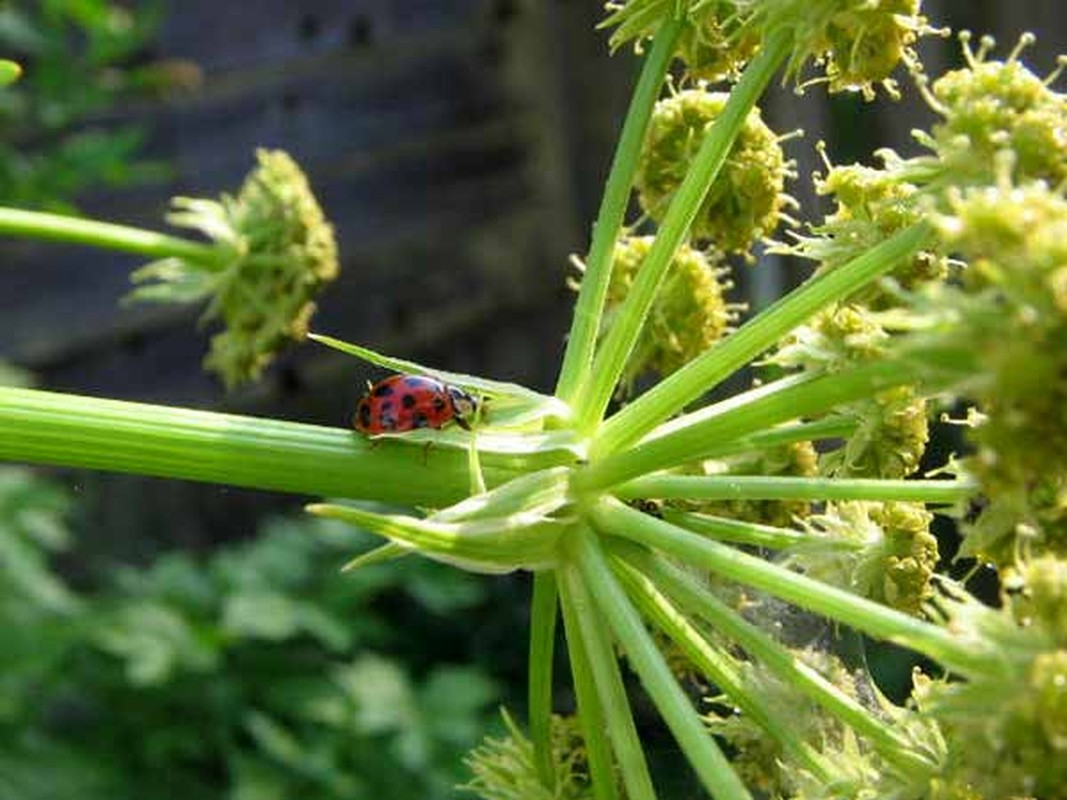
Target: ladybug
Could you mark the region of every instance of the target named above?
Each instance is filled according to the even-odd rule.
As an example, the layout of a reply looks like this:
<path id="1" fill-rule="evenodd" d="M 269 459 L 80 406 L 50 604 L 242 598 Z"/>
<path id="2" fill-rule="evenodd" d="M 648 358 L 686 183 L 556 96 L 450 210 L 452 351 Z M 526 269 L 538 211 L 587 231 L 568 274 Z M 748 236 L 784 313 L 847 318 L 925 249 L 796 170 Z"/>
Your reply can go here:
<path id="1" fill-rule="evenodd" d="M 470 430 L 470 420 L 478 411 L 478 401 L 465 391 L 433 378 L 413 375 L 393 375 L 371 386 L 358 403 L 353 424 L 355 429 L 369 435 L 391 432 L 402 432 L 423 428 L 438 429 L 453 420 L 465 430 Z"/>

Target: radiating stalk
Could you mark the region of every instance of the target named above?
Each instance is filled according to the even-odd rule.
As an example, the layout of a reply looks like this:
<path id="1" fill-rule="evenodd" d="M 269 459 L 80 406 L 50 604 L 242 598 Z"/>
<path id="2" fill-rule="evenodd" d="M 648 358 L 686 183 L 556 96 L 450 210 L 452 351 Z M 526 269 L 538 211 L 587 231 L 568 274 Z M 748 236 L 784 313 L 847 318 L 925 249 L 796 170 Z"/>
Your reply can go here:
<path id="1" fill-rule="evenodd" d="M 640 154 L 653 108 L 657 100 L 683 24 L 681 20 L 668 20 L 659 27 L 643 65 L 625 120 L 606 184 L 581 282 L 555 395 L 569 404 L 588 374 L 610 281 L 614 248 L 622 227 Z"/>
<path id="2" fill-rule="evenodd" d="M 591 520 L 600 532 L 637 542 L 680 559 L 685 563 L 704 568 L 731 580 L 750 586 L 873 636 L 910 647 L 938 661 L 950 669 L 957 669 L 966 673 L 979 669 L 988 671 L 990 662 L 997 654 L 984 651 L 977 640 L 966 640 L 942 627 L 916 618 L 717 542 L 711 541 L 629 507 L 617 500 L 605 498 L 590 511 Z"/>
<path id="3" fill-rule="evenodd" d="M 628 482 L 619 487 L 615 493 L 622 498 L 683 499 L 708 501 L 731 500 L 822 500 L 845 501 L 895 501 L 949 504 L 967 500 L 978 491 L 978 484 L 969 480 L 922 480 L 776 476 L 720 475 L 695 476 L 689 475 L 649 475 Z"/>
<path id="4" fill-rule="evenodd" d="M 632 286 L 596 356 L 588 379 L 573 403 L 580 431 L 591 431 L 601 419 L 636 342 L 660 284 L 731 149 L 749 113 L 789 52 L 791 34 L 783 29 L 771 35 L 763 44 L 758 54 L 747 66 L 738 82 L 732 89 L 721 114 L 711 126 L 682 183 L 674 194 L 649 252 L 638 271 Z"/>
<path id="5" fill-rule="evenodd" d="M 833 302 L 841 300 L 886 272 L 917 251 L 931 234 L 927 224 L 919 224 L 895 234 L 860 257 L 831 271 L 816 276 L 800 287 L 788 293 L 702 355 L 658 384 L 607 420 L 598 430 L 593 454 L 606 455 L 638 440 L 662 422 L 680 411 L 769 348 L 816 312 Z"/>
<path id="6" fill-rule="evenodd" d="M 737 665 L 729 656 L 717 649 L 698 631 L 689 618 L 657 587 L 645 576 L 620 559 L 612 558 L 612 566 L 617 576 L 645 617 L 650 620 L 678 646 L 695 667 L 723 693 L 727 696 L 742 713 L 750 718 L 782 746 L 783 750 L 821 780 L 829 780 L 832 772 L 802 736 L 789 719 L 782 719 L 779 710 L 774 708 L 744 683 Z"/>
<path id="7" fill-rule="evenodd" d="M 581 575 L 601 613 L 606 619 L 647 691 L 706 790 L 718 800 L 751 800 L 750 794 L 706 728 L 685 694 L 676 681 L 638 614 L 613 575 L 595 537 L 587 531 L 580 531 L 573 541 Z"/>
<path id="8" fill-rule="evenodd" d="M 156 259 L 178 257 L 208 265 L 219 262 L 225 255 L 225 250 L 218 246 L 134 227 L 69 216 L 4 207 L 0 207 L 0 236 L 14 236 L 39 240 L 77 244 L 138 254 Z"/>
<path id="9" fill-rule="evenodd" d="M 555 572 L 541 571 L 534 574 L 533 599 L 531 605 L 531 627 L 529 653 L 528 717 L 531 741 L 533 745 L 535 762 L 541 783 L 551 792 L 555 792 L 555 774 L 552 757 L 551 725 L 553 692 L 553 667 L 557 613 L 557 590 Z"/>
<path id="10" fill-rule="evenodd" d="M 566 562 L 559 571 L 560 590 L 569 648 L 578 650 L 580 662 L 585 661 L 586 680 L 591 684 L 583 690 L 587 696 L 590 688 L 595 692 L 602 719 L 602 727 L 594 733 L 601 738 L 607 732 L 626 791 L 627 800 L 655 800 L 655 795 L 641 743 L 637 732 L 615 653 L 600 616 L 576 566 Z M 608 769 L 608 780 L 614 782 L 613 770 Z M 576 670 L 576 688 L 580 676 Z"/>
<path id="11" fill-rule="evenodd" d="M 929 772 L 934 768 L 925 758 L 912 750 L 907 740 L 811 667 L 800 660 L 769 635 L 748 621 L 681 570 L 639 548 L 628 546 L 619 548 L 619 559 L 634 576 L 641 576 L 677 602 L 687 611 L 702 617 L 725 636 L 735 642 L 782 681 L 795 688 L 859 733 L 872 741 L 883 756 L 902 769 Z"/>

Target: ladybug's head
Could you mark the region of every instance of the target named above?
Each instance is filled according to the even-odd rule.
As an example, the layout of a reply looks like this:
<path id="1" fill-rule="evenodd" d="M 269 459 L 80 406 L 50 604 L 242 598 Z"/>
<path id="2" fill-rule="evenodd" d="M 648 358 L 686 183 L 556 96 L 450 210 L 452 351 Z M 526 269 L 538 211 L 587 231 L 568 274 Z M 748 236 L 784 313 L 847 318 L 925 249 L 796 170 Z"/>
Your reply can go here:
<path id="1" fill-rule="evenodd" d="M 477 413 L 479 405 L 478 400 L 463 390 L 453 386 L 447 386 L 447 390 L 451 401 L 457 424 L 468 430 L 470 429 L 469 424 L 473 419 Z"/>

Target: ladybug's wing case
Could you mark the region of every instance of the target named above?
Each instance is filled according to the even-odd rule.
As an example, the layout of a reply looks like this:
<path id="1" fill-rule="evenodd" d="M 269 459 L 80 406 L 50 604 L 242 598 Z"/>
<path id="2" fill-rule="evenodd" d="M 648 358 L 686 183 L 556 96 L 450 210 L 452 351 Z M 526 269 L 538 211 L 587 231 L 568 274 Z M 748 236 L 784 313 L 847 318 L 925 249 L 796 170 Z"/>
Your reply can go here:
<path id="1" fill-rule="evenodd" d="M 374 385 L 359 402 L 354 425 L 357 430 L 373 435 L 385 432 L 401 432 L 422 428 L 440 428 L 457 415 L 446 386 L 437 380 L 422 376 L 394 375 Z"/>

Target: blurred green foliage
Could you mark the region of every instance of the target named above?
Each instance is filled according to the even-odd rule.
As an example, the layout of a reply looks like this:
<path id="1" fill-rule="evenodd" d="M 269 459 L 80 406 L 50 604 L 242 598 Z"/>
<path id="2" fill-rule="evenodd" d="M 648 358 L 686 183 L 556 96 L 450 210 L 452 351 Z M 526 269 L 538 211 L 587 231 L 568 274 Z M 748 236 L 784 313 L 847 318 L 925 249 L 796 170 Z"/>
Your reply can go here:
<path id="1" fill-rule="evenodd" d="M 68 494 L 23 468 L 0 468 L 0 743 L 0 797 L 27 800 L 158 798 L 255 800 L 436 799 L 457 796 L 462 757 L 494 718 L 499 688 L 484 668 L 476 666 L 406 665 L 387 653 L 411 633 L 392 624 L 388 612 L 396 604 L 411 603 L 425 616 L 463 613 L 486 600 L 484 584 L 473 576 L 420 559 L 376 565 L 343 576 L 337 569 L 353 551 L 368 548 L 371 537 L 327 520 L 275 518 L 265 524 L 255 539 L 221 548 L 205 559 L 170 552 L 145 569 L 124 567 L 110 572 L 104 588 L 75 592 L 50 566 L 56 554 L 76 562 L 65 520 L 70 502 Z"/>
<path id="2" fill-rule="evenodd" d="M 164 179 L 170 172 L 159 163 L 136 160 L 145 135 L 137 125 L 108 123 L 105 116 L 122 105 L 180 86 L 196 85 L 199 75 L 195 67 L 185 62 L 154 61 L 148 57 L 148 48 L 163 17 L 164 5 L 152 1 L 122 4 L 105 0 L 0 0 L 0 55 L 20 63 L 24 71 L 21 80 L 0 94 L 0 195 L 6 205 L 70 212 L 76 194 L 91 186 L 121 186 Z"/>

